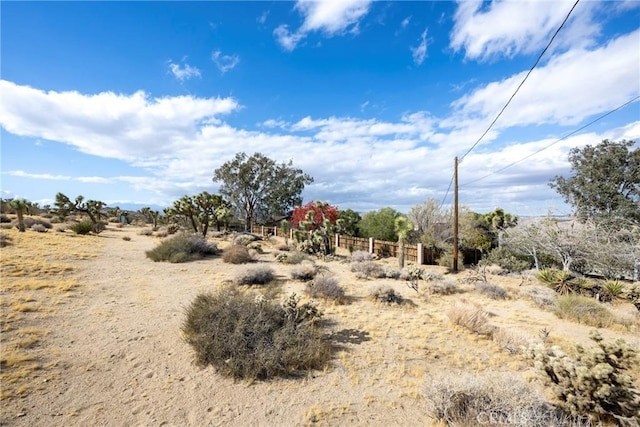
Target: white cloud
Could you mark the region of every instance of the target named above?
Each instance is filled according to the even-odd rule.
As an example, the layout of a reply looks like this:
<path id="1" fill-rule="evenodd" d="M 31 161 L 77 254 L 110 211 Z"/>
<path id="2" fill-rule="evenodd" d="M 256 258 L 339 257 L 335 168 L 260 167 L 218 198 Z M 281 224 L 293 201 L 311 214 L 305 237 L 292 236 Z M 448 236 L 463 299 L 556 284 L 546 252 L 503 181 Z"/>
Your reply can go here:
<path id="1" fill-rule="evenodd" d="M 412 16 L 408 16 L 401 22 L 401 26 L 402 28 L 406 28 L 409 24 L 411 20 Z"/>
<path id="2" fill-rule="evenodd" d="M 292 51 L 310 32 L 320 32 L 327 37 L 331 37 L 342 34 L 348 31 L 354 33 L 359 32 L 358 21 L 368 13 L 371 0 L 297 0 L 295 8 L 305 19 L 297 31 L 291 32 L 285 23 L 277 27 L 274 31 L 274 35 L 279 44 L 287 51 Z"/>
<path id="3" fill-rule="evenodd" d="M 511 57 L 521 53 L 527 54 L 540 52 L 567 15 L 573 4 L 574 0 L 543 1 L 493 0 L 488 5 L 477 1 L 459 1 L 454 18 L 455 24 L 451 34 L 450 46 L 456 51 L 464 49 L 466 58 L 484 60 L 499 56 Z M 583 2 L 575 8 L 570 19 L 554 42 L 555 48 L 563 46 L 589 45 L 600 32 L 600 26 L 592 18 L 592 14 L 598 6 L 596 2 Z"/>
<path id="4" fill-rule="evenodd" d="M 416 65 L 421 65 L 424 61 L 427 56 L 427 35 L 428 29 L 425 29 L 421 35 L 419 45 L 415 47 L 411 47 L 410 49 L 412 53 L 413 60 Z"/>
<path id="5" fill-rule="evenodd" d="M 535 69 L 503 115 L 497 123 L 497 127 L 522 126 L 532 124 L 540 125 L 544 123 L 570 125 L 575 124 L 594 114 L 610 110 L 640 94 L 640 67 L 640 51 L 639 47 L 640 29 L 625 35 L 612 40 L 608 44 L 593 50 L 578 48 L 556 56 L 549 60 L 546 66 Z M 525 70 L 504 80 L 493 82 L 479 88 L 455 101 L 453 105 L 457 112 L 442 125 L 451 126 L 459 126 L 473 120 L 480 120 L 486 123 L 498 113 L 525 75 Z"/>
<path id="6" fill-rule="evenodd" d="M 223 74 L 233 69 L 239 64 L 240 60 L 239 56 L 237 54 L 229 55 L 225 55 L 219 50 L 215 50 L 217 51 L 212 52 L 211 58 L 214 63 Z"/>
<path id="7" fill-rule="evenodd" d="M 193 67 L 186 63 L 182 66 L 171 61 L 169 61 L 169 67 L 170 71 L 174 76 L 174 77 L 180 81 L 185 81 L 183 80 L 189 79 L 193 77 L 201 77 L 201 73 L 199 69 L 195 67 Z"/>
<path id="8" fill-rule="evenodd" d="M 85 95 L 74 91 L 60 92 L 51 91 L 47 92 L 27 86 L 23 86 L 4 80 L 0 80 L 0 125 L 13 134 L 61 142 L 74 146 L 80 151 L 88 154 L 130 161 L 143 159 L 148 161 L 170 156 L 175 145 L 196 135 L 198 125 L 202 121 L 237 110 L 240 105 L 232 98 L 198 98 L 190 96 L 151 98 L 142 91 L 127 95 L 104 92 L 93 95 Z"/>

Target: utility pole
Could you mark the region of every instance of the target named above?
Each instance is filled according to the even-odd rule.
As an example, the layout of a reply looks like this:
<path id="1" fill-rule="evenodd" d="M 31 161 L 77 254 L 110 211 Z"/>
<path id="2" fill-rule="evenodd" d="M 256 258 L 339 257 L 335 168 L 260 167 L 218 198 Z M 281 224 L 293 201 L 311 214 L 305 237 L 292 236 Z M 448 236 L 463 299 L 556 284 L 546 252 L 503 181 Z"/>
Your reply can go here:
<path id="1" fill-rule="evenodd" d="M 459 227 L 458 204 L 458 157 L 456 156 L 454 160 L 454 224 L 453 247 L 453 260 L 452 264 L 454 272 L 458 272 L 458 241 Z"/>

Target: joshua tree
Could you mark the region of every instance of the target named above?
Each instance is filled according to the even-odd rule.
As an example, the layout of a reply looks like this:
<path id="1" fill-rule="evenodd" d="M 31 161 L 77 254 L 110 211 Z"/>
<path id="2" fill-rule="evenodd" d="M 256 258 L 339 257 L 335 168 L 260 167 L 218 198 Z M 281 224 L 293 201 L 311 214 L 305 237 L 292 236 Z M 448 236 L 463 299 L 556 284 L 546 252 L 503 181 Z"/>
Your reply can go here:
<path id="1" fill-rule="evenodd" d="M 24 213 L 28 213 L 30 204 L 27 200 L 23 199 L 15 199 L 10 202 L 9 205 L 11 208 L 15 210 L 18 218 L 18 223 L 17 227 L 20 232 L 25 232 Z"/>
<path id="2" fill-rule="evenodd" d="M 413 229 L 413 224 L 410 223 L 405 216 L 400 216 L 394 219 L 394 230 L 398 237 L 398 260 L 400 269 L 404 268 L 405 242 L 409 234 Z"/>

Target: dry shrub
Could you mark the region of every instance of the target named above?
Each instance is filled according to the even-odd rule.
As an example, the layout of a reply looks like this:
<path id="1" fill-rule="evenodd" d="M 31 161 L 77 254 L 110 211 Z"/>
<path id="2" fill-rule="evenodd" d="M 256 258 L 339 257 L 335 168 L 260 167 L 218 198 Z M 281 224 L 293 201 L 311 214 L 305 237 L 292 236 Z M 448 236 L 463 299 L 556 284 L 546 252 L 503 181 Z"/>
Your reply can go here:
<path id="1" fill-rule="evenodd" d="M 372 300 L 388 304 L 402 304 L 404 301 L 401 295 L 397 293 L 393 288 L 386 286 L 380 286 L 371 290 L 369 295 Z"/>
<path id="2" fill-rule="evenodd" d="M 153 234 L 153 230 L 150 228 L 145 228 L 141 230 L 140 230 L 138 234 L 144 236 L 152 236 Z"/>
<path id="3" fill-rule="evenodd" d="M 497 300 L 504 299 L 508 298 L 508 294 L 506 290 L 499 286 L 493 284 L 480 282 L 475 285 L 475 289 L 482 294 L 492 299 Z"/>
<path id="4" fill-rule="evenodd" d="M 338 283 L 337 279 L 324 275 L 320 275 L 306 285 L 305 292 L 313 298 L 321 298 L 339 303 L 343 303 L 345 299 L 345 291 Z"/>
<path id="5" fill-rule="evenodd" d="M 474 333 L 481 335 L 491 336 L 494 332 L 496 328 L 488 323 L 489 316 L 487 312 L 478 307 L 467 304 L 459 303 L 455 303 L 446 310 L 446 314 L 452 324 L 464 327 Z"/>
<path id="6" fill-rule="evenodd" d="M 255 297 L 226 287 L 214 294 L 199 294 L 186 310 L 186 318 L 182 326 L 182 331 L 185 341 L 193 347 L 197 361 L 201 366 L 212 365 L 223 375 L 247 379 L 265 379 L 277 376 L 289 376 L 305 370 L 320 369 L 327 363 L 331 356 L 331 345 L 326 336 L 313 320 L 321 315 L 314 306 L 306 304 L 300 305 L 296 296 L 289 297 L 282 305 L 273 303 L 261 296 Z"/>
<path id="7" fill-rule="evenodd" d="M 12 237 L 7 235 L 3 233 L 0 233 L 0 247 L 7 247 L 5 246 L 13 245 L 12 238 Z"/>
<path id="8" fill-rule="evenodd" d="M 48 228 L 41 224 L 35 224 L 30 227 L 30 230 L 37 232 L 44 233 L 48 231 Z"/>
<path id="9" fill-rule="evenodd" d="M 67 227 L 63 225 L 61 226 L 59 226 L 55 228 L 56 232 L 59 232 L 64 233 L 66 231 Z"/>
<path id="10" fill-rule="evenodd" d="M 530 342 L 530 339 L 517 333 L 502 328 L 498 328 L 493 331 L 492 337 L 493 341 L 503 349 L 512 354 L 522 354 L 526 349 Z"/>
<path id="11" fill-rule="evenodd" d="M 281 243 L 275 246 L 276 250 L 281 251 L 287 252 L 288 251 L 291 249 L 289 245 L 286 243 Z"/>
<path id="12" fill-rule="evenodd" d="M 534 302 L 541 308 L 549 308 L 555 306 L 555 301 L 557 297 L 557 293 L 550 288 L 535 286 L 528 286 L 521 288 L 520 293 L 525 296 L 529 298 Z"/>
<path id="13" fill-rule="evenodd" d="M 640 393 L 634 386 L 634 377 L 628 372 L 639 363 L 638 352 L 621 339 L 611 343 L 605 343 L 599 332 L 594 330 L 590 334 L 590 338 L 596 343 L 596 347 L 586 349 L 581 346 L 576 345 L 576 359 L 571 358 L 556 347 L 546 348 L 542 345 L 529 349 L 529 357 L 535 360 L 535 364 L 555 393 L 561 407 L 575 416 L 594 416 L 604 421 L 613 422 L 619 425 L 638 425 L 640 421 Z"/>
<path id="14" fill-rule="evenodd" d="M 451 280 L 441 280 L 429 284 L 428 288 L 432 294 L 446 295 L 451 295 L 460 292 L 460 290 L 455 282 Z"/>
<path id="15" fill-rule="evenodd" d="M 23 221 L 26 229 L 32 228 L 35 225 L 39 225 L 47 229 L 51 229 L 52 228 L 52 224 L 48 221 L 43 220 L 38 218 L 29 217 L 25 217 Z M 18 221 L 14 220 L 12 224 L 17 228 L 18 226 Z"/>
<path id="16" fill-rule="evenodd" d="M 164 240 L 157 246 L 153 249 L 146 252 L 147 257 L 156 262 L 161 261 L 167 261 L 173 263 L 180 263 L 200 259 L 206 256 L 218 255 L 220 251 L 215 244 L 208 242 L 203 238 L 199 236 L 181 234 L 169 239 Z"/>
<path id="17" fill-rule="evenodd" d="M 317 266 L 311 262 L 306 261 L 296 266 L 292 269 L 291 274 L 292 279 L 296 280 L 307 281 L 312 280 L 315 276 L 317 274 L 318 270 Z"/>
<path id="18" fill-rule="evenodd" d="M 233 245 L 241 245 L 246 246 L 253 242 L 260 239 L 259 238 L 259 237 L 255 235 L 246 233 L 241 233 L 243 234 L 238 234 L 233 240 Z"/>
<path id="19" fill-rule="evenodd" d="M 428 412 L 432 418 L 449 426 L 519 426 L 523 427 L 540 426 L 564 426 L 581 425 L 553 407 L 527 383 L 515 374 L 488 372 L 476 375 L 469 374 L 455 375 L 447 373 L 429 380 L 424 390 L 424 394 Z"/>
<path id="20" fill-rule="evenodd" d="M 592 298 L 579 295 L 568 294 L 559 296 L 556 298 L 553 312 L 560 318 L 569 320 L 595 327 L 606 327 L 615 322 L 615 316 L 600 303 Z"/>
<path id="21" fill-rule="evenodd" d="M 249 249 L 252 250 L 258 254 L 263 254 L 264 252 L 264 251 L 261 244 L 258 242 L 253 242 L 247 245 L 248 250 Z"/>
<path id="22" fill-rule="evenodd" d="M 361 261 L 359 262 L 352 262 L 350 267 L 351 271 L 355 273 L 358 278 L 385 278 L 385 272 L 383 267 L 374 261 Z"/>
<path id="23" fill-rule="evenodd" d="M 238 264 L 250 263 L 256 261 L 249 252 L 248 248 L 245 246 L 235 244 L 223 250 L 223 260 L 225 263 Z"/>
<path id="24" fill-rule="evenodd" d="M 364 251 L 354 251 L 350 256 L 350 261 L 353 263 L 357 263 L 369 261 L 373 261 L 374 259 L 374 255 L 368 252 Z"/>
<path id="25" fill-rule="evenodd" d="M 164 238 L 171 234 L 167 229 L 162 229 L 152 233 L 153 236 L 159 238 Z"/>
<path id="26" fill-rule="evenodd" d="M 132 240 L 130 236 L 124 236 L 123 235 L 122 240 L 126 241 L 130 241 Z"/>
<path id="27" fill-rule="evenodd" d="M 276 255 L 276 261 L 280 263 L 289 264 L 299 264 L 304 261 L 308 259 L 308 255 L 298 251 L 294 251 L 292 252 L 281 252 Z"/>
<path id="28" fill-rule="evenodd" d="M 274 273 L 272 269 L 267 266 L 254 266 L 256 267 L 251 267 L 237 274 L 234 280 L 235 283 L 239 285 L 262 285 L 266 284 L 270 282 L 274 279 Z"/>

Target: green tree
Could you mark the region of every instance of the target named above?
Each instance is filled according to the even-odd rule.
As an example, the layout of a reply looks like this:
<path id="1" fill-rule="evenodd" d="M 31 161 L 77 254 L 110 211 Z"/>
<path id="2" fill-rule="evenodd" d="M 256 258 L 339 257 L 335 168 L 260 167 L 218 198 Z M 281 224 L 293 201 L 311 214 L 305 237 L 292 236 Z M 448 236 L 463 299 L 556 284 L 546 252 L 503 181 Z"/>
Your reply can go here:
<path id="1" fill-rule="evenodd" d="M 219 232 L 221 226 L 230 215 L 231 209 L 229 202 L 225 201 L 222 196 L 204 191 L 192 197 L 187 195 L 173 202 L 173 206 L 164 210 L 167 217 L 174 221 L 180 221 L 189 225 L 193 229 L 195 233 L 199 233 L 206 237 L 209 227 L 215 226 Z"/>
<path id="2" fill-rule="evenodd" d="M 304 189 L 305 185 L 313 182 L 313 178 L 305 173 L 300 169 L 294 168 L 292 162 L 278 164 L 260 153 L 256 153 L 249 157 L 244 153 L 238 153 L 233 160 L 225 163 L 214 171 L 213 180 L 221 183 L 220 192 L 232 205 L 240 215 L 245 216 L 245 226 L 249 231 L 256 220 L 263 220 L 271 216 L 282 215 L 295 206 L 300 205 L 302 201 L 301 194 Z"/>
<path id="3" fill-rule="evenodd" d="M 365 213 L 360 222 L 360 231 L 362 236 L 385 241 L 398 241 L 398 236 L 395 230 L 395 219 L 402 214 L 389 206 L 376 211 L 372 211 Z"/>
<path id="4" fill-rule="evenodd" d="M 350 236 L 357 237 L 360 235 L 359 224 L 362 219 L 358 212 L 350 209 L 344 210 L 339 210 L 338 215 L 339 220 L 338 227 L 338 232 Z"/>
<path id="5" fill-rule="evenodd" d="M 617 223 L 617 219 L 624 218 L 631 219 L 636 223 L 640 223 L 640 149 L 635 141 L 623 140 L 619 142 L 612 142 L 606 139 L 596 146 L 587 145 L 583 148 L 573 148 L 569 154 L 569 159 L 572 169 L 572 175 L 568 179 L 558 175 L 550 182 L 550 186 L 556 190 L 573 208 L 577 217 L 582 221 L 592 220 L 599 222 Z"/>
<path id="6" fill-rule="evenodd" d="M 29 212 L 29 209 L 31 205 L 26 199 L 15 199 L 9 202 L 9 207 L 15 210 L 17 216 L 18 222 L 17 227 L 20 232 L 25 232 L 26 228 L 24 222 L 24 214 Z"/>

